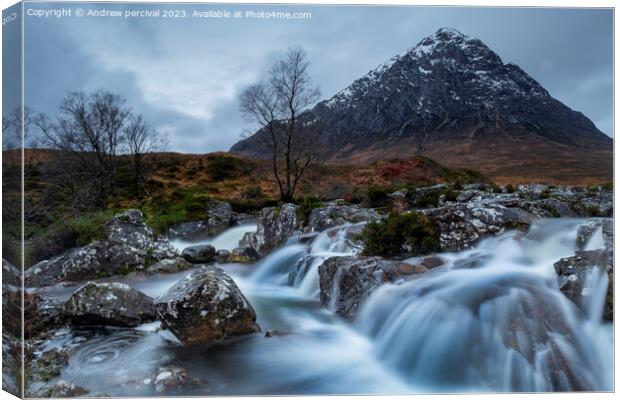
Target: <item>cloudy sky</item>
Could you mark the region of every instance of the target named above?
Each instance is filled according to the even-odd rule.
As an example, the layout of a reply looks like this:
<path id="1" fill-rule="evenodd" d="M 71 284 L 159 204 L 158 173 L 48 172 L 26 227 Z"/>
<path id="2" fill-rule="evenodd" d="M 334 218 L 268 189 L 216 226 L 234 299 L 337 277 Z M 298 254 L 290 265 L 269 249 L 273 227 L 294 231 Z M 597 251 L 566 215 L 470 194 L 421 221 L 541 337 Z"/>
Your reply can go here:
<path id="1" fill-rule="evenodd" d="M 26 103 L 37 111 L 53 114 L 67 92 L 77 90 L 90 92 L 102 89 L 123 95 L 135 110 L 143 114 L 151 124 L 169 135 L 173 151 L 202 153 L 226 149 L 255 127 L 241 119 L 238 109 L 238 94 L 245 86 L 261 79 L 273 61 L 282 55 L 288 46 L 301 45 L 308 51 L 311 62 L 310 74 L 321 89 L 323 98 L 328 98 L 392 56 L 402 53 L 441 27 L 453 27 L 468 35 L 479 38 L 502 57 L 503 61 L 516 63 L 540 83 L 555 97 L 589 117 L 601 131 L 613 137 L 612 81 L 613 19 L 611 10 L 518 8 L 284 6 L 172 5 L 149 8 L 184 9 L 189 16 L 194 11 L 219 10 L 312 12 L 310 20 L 279 20 L 191 18 L 178 19 L 105 17 L 53 18 L 25 17 L 25 59 Z M 148 9 L 147 5 L 69 3 L 64 8 L 123 10 Z M 62 8 L 62 4 L 28 3 L 25 8 L 47 9 Z"/>

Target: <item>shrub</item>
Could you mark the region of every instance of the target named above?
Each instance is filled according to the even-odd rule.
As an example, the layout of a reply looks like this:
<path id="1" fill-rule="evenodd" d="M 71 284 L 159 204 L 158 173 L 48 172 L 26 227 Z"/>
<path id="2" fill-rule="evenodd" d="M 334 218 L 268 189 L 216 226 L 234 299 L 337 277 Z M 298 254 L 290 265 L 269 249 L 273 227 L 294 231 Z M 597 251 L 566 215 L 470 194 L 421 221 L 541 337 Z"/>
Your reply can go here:
<path id="1" fill-rule="evenodd" d="M 300 202 L 296 212 L 299 219 L 302 221 L 303 225 L 307 225 L 308 223 L 309 216 L 312 210 L 319 208 L 324 206 L 324 204 L 319 198 L 311 197 L 307 196 Z"/>
<path id="2" fill-rule="evenodd" d="M 508 184 L 505 188 L 506 193 L 515 193 L 516 191 L 515 187 L 511 184 Z"/>
<path id="3" fill-rule="evenodd" d="M 608 182 L 602 185 L 601 184 L 601 189 L 605 191 L 613 191 L 613 182 Z"/>
<path id="4" fill-rule="evenodd" d="M 433 226 L 432 226 L 425 215 L 414 213 L 406 213 L 400 214 L 390 213 L 386 219 L 379 221 L 373 221 L 367 224 L 363 231 L 359 236 L 364 245 L 363 254 L 373 256 L 396 256 L 405 253 L 413 255 L 423 254 L 439 250 L 439 237 Z"/>
<path id="5" fill-rule="evenodd" d="M 219 155 L 210 156 L 207 161 L 206 170 L 211 179 L 221 181 L 221 180 L 234 179 L 243 176 L 249 175 L 252 170 L 252 162 L 228 155 L 221 154 Z"/>
<path id="6" fill-rule="evenodd" d="M 388 196 L 391 192 L 389 188 L 385 187 L 380 187 L 372 186 L 367 188 L 366 197 L 366 205 L 371 208 L 378 208 L 387 206 L 389 201 L 389 197 Z"/>
<path id="7" fill-rule="evenodd" d="M 457 200 L 460 193 L 459 192 L 459 191 L 452 189 L 448 189 L 443 192 L 443 193 L 445 196 L 445 200 L 448 201 L 452 201 L 452 202 Z"/>

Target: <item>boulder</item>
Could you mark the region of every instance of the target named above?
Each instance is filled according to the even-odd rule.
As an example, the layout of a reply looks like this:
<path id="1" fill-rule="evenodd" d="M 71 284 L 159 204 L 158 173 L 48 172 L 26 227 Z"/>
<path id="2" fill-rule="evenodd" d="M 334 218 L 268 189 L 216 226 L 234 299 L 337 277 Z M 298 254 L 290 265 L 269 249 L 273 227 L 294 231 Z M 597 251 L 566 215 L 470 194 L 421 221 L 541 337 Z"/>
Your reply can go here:
<path id="1" fill-rule="evenodd" d="M 64 265 L 67 260 L 72 258 L 81 248 L 76 248 L 54 257 L 48 260 L 41 261 L 26 269 L 24 273 L 25 287 L 36 287 L 51 286 L 60 282 L 65 279 L 64 269 Z"/>
<path id="2" fill-rule="evenodd" d="M 64 313 L 73 325 L 101 325 L 124 326 L 132 327 L 155 319 L 156 313 L 152 299 L 139 291 L 121 283 L 102 283 L 88 282 L 74 292 L 64 306 Z"/>
<path id="3" fill-rule="evenodd" d="M 193 241 L 206 239 L 211 236 L 218 234 L 230 227 L 233 222 L 233 213 L 230 203 L 214 200 L 208 200 L 205 204 L 205 213 L 208 217 L 202 220 L 186 222 L 175 224 L 168 229 L 168 237 L 176 239 L 182 239 L 188 241 Z"/>
<path id="4" fill-rule="evenodd" d="M 592 294 L 593 289 L 588 278 L 594 269 L 599 269 L 599 273 L 607 273 L 613 269 L 613 266 L 608 264 L 608 253 L 604 250 L 578 250 L 574 256 L 563 258 L 553 265 L 558 275 L 558 285 L 561 291 L 571 300 L 585 311 L 585 306 L 588 302 L 588 299 Z M 607 300 L 603 312 L 603 316 L 604 320 L 613 321 L 613 276 L 610 272 L 608 283 L 608 291 Z"/>
<path id="5" fill-rule="evenodd" d="M 185 248 L 182 252 L 182 257 L 186 260 L 192 263 L 204 263 L 209 262 L 214 260 L 216 256 L 216 249 L 211 245 L 206 244 L 204 245 L 198 245 L 192 246 Z"/>
<path id="6" fill-rule="evenodd" d="M 80 281 L 88 279 L 98 278 L 120 274 L 126 274 L 132 271 L 144 269 L 147 258 L 147 253 L 145 249 L 133 247 L 129 245 L 105 241 L 97 241 L 78 249 L 69 257 L 65 260 L 62 267 L 64 272 L 64 280 L 71 281 Z"/>
<path id="7" fill-rule="evenodd" d="M 158 393 L 177 392 L 189 387 L 200 387 L 202 393 L 209 392 L 209 386 L 198 379 L 191 376 L 186 369 L 175 366 L 166 366 L 164 367 L 159 367 L 153 377 L 149 380 L 155 387 L 155 391 Z"/>
<path id="8" fill-rule="evenodd" d="M 441 249 L 445 251 L 460 251 L 471 247 L 482 238 L 501 234 L 507 230 L 526 230 L 535 218 L 533 214 L 517 208 L 509 208 L 499 204 L 469 202 L 465 204 L 453 203 L 440 208 L 430 209 L 422 211 L 439 232 Z"/>
<path id="9" fill-rule="evenodd" d="M 339 226 L 346 224 L 354 224 L 362 222 L 367 222 L 380 219 L 381 215 L 376 210 L 367 208 L 362 208 L 356 205 L 342 205 L 335 202 L 331 202 L 327 206 L 314 209 L 309 213 L 308 224 L 306 230 L 310 232 L 320 232 L 328 228 Z"/>
<path id="10" fill-rule="evenodd" d="M 238 336 L 259 332 L 260 328 L 256 323 L 256 314 L 252 307 L 231 278 L 220 268 L 213 266 L 203 266 L 170 288 L 166 293 L 155 300 L 156 309 L 164 327 L 170 330 L 178 339 L 184 345 L 210 344 Z"/>
<path id="11" fill-rule="evenodd" d="M 144 270 L 147 266 L 163 259 L 178 257 L 178 253 L 166 237 L 156 237 L 153 231 L 144 221 L 143 215 L 140 210 L 131 209 L 116 215 L 106 224 L 107 236 L 105 240 L 97 241 L 82 247 L 72 249 L 49 260 L 39 262 L 26 270 L 25 275 L 26 286 L 32 287 L 49 286 L 62 281 L 78 281 Z"/>
<path id="12" fill-rule="evenodd" d="M 233 263 L 251 263 L 259 259 L 259 257 L 256 251 L 250 246 L 243 246 L 234 249 L 231 251 L 227 261 Z"/>
<path id="13" fill-rule="evenodd" d="M 320 298 L 323 305 L 328 307 L 344 318 L 353 319 L 361 303 L 377 288 L 384 283 L 393 282 L 426 272 L 427 268 L 422 265 L 415 265 L 405 262 L 395 261 L 374 257 L 339 256 L 329 258 L 319 266 Z"/>
<path id="14" fill-rule="evenodd" d="M 300 232 L 301 224 L 297 215 L 297 206 L 289 203 L 276 207 L 263 208 L 259 214 L 256 233 L 249 234 L 244 237 L 240 244 L 252 246 L 260 256 L 263 256 L 272 250 L 285 243 L 292 237 Z"/>
<path id="15" fill-rule="evenodd" d="M 191 268 L 192 264 L 183 258 L 179 257 L 169 258 L 161 260 L 152 265 L 147 268 L 146 272 L 151 274 L 164 273 L 174 273 L 186 270 Z"/>

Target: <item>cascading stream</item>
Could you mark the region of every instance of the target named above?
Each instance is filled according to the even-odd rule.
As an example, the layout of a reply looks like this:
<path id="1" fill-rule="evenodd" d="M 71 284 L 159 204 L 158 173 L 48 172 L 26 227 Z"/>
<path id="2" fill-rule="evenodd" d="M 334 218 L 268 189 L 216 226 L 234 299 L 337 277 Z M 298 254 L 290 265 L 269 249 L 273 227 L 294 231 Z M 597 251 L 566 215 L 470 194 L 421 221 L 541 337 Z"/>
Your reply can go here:
<path id="1" fill-rule="evenodd" d="M 353 323 L 344 321 L 319 304 L 319 265 L 330 256 L 354 255 L 359 251 L 351 239 L 364 225 L 351 225 L 329 229 L 318 234 L 309 246 L 294 241 L 276 250 L 253 266 L 221 265 L 233 278 L 255 309 L 263 332 L 279 332 L 271 338 L 255 335 L 213 347 L 185 349 L 170 339 L 170 332 L 144 329 L 137 334 L 109 333 L 77 341 L 68 366 L 63 371 L 62 378 L 96 389 L 107 387 L 110 395 L 153 395 L 126 382 L 142 381 L 150 369 L 163 363 L 181 366 L 191 375 L 209 382 L 214 394 L 348 394 L 495 391 L 606 390 L 612 389 L 613 354 L 612 326 L 601 322 L 601 314 L 607 286 L 607 275 L 594 269 L 588 278 L 593 289 L 582 312 L 559 291 L 553 263 L 562 257 L 572 256 L 576 249 L 576 231 L 582 220 L 555 219 L 540 221 L 526 234 L 511 232 L 480 242 L 475 248 L 463 252 L 441 254 L 445 264 L 409 281 L 382 285 L 362 304 Z M 173 275 L 157 275 L 146 280 L 127 277 L 117 279 L 156 297 L 189 271 Z M 100 383 L 95 368 L 118 369 L 138 372 L 136 378 Z M 246 228 L 231 228 L 210 242 L 224 240 L 229 247 L 236 247 Z M 603 247 L 603 239 L 595 234 L 586 246 L 589 250 Z M 186 395 L 205 394 L 198 392 L 182 392 Z"/>

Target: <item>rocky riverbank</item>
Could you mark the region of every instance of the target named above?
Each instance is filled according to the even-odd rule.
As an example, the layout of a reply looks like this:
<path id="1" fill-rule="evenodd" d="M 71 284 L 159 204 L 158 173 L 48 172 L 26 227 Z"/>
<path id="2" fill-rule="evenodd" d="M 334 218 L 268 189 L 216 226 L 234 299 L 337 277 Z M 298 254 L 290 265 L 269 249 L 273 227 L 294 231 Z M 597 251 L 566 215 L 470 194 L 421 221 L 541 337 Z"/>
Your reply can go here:
<path id="1" fill-rule="evenodd" d="M 404 190 L 389 194 L 380 207 L 372 208 L 337 200 L 319 204 L 304 215 L 298 205 L 288 204 L 263 209 L 255 216 L 235 214 L 227 203 L 210 201 L 209 220 L 187 222 L 171 228 L 166 235 L 157 236 L 138 210 L 128 210 L 113 217 L 106 225 L 106 238 L 30 266 L 24 273 L 28 305 L 26 337 L 32 353 L 30 381 L 39 396 L 81 396 L 89 392 L 73 383 L 58 380 L 58 374 L 68 356 L 36 348 L 60 328 L 93 330 L 103 326 L 127 329 L 155 322 L 172 333 L 183 346 L 210 345 L 261 332 L 254 307 L 222 267 L 228 263 L 252 263 L 267 256 L 289 242 L 307 246 L 322 232 L 331 232 L 331 228 L 350 225 L 347 229 L 336 231 L 353 251 L 349 256 L 324 257 L 318 269 L 319 300 L 323 305 L 347 320 L 353 320 L 365 300 L 385 283 L 398 283 L 442 272 L 445 254 L 470 249 L 482 240 L 514 230 L 525 232 L 540 218 L 586 218 L 578 231 L 575 255 L 556 260 L 555 267 L 559 289 L 580 308 L 591 291 L 591 271 L 608 276 L 608 294 L 601 316 L 609 322 L 613 317 L 613 193 L 602 188 L 574 188 L 534 185 L 500 188 L 482 184 L 457 187 L 442 185 Z M 391 215 L 415 215 L 431 228 L 425 231 L 437 242 L 430 254 L 419 248 L 420 238 L 406 240 L 389 256 L 368 253 L 364 240 L 364 224 L 376 224 L 376 230 Z M 247 233 L 233 249 L 219 249 L 209 244 L 190 246 L 180 251 L 171 244 L 171 239 L 197 240 L 212 237 L 238 224 L 256 222 L 256 231 Z M 114 281 L 114 277 L 135 276 L 144 281 L 163 274 L 175 274 L 184 271 L 189 273 L 160 296 L 152 298 L 136 289 Z M 162 393 L 187 385 L 209 386 L 178 366 L 172 365 L 147 380 Z M 3 308 L 7 307 L 19 277 L 19 271 L 3 259 Z M 66 300 L 47 295 L 49 287 L 63 287 L 72 291 Z M 290 282 L 308 265 L 289 265 Z M 475 260 L 461 268 L 475 268 Z"/>

